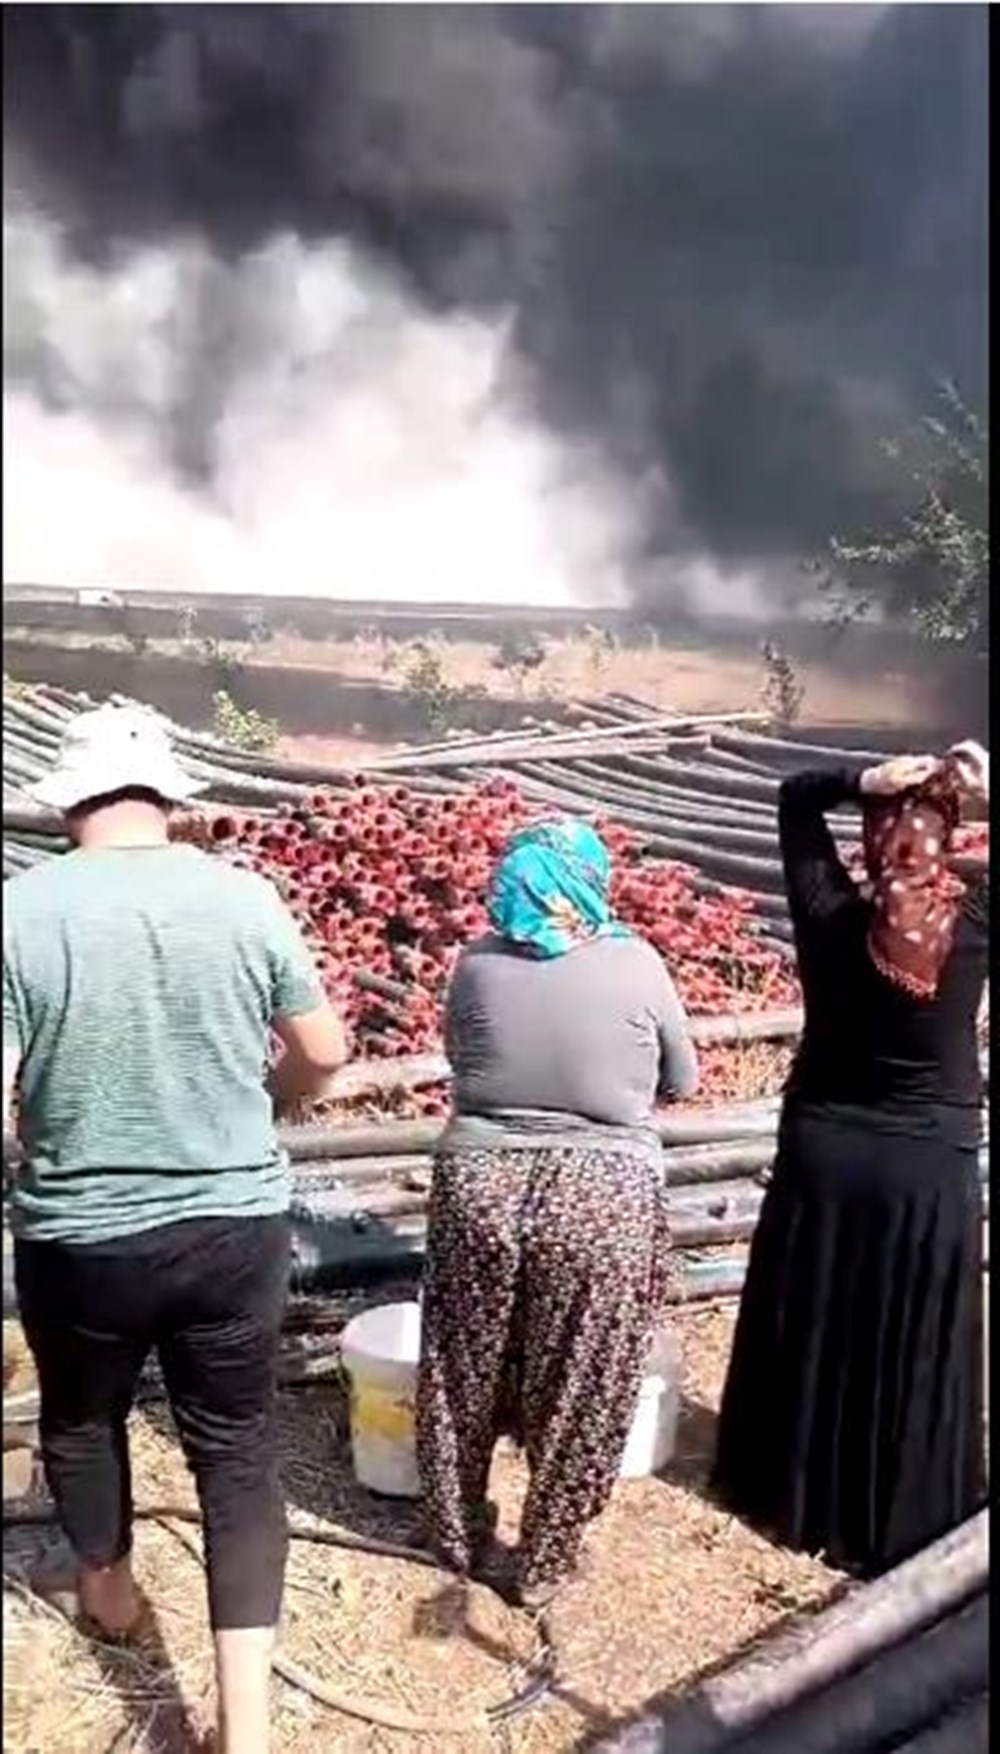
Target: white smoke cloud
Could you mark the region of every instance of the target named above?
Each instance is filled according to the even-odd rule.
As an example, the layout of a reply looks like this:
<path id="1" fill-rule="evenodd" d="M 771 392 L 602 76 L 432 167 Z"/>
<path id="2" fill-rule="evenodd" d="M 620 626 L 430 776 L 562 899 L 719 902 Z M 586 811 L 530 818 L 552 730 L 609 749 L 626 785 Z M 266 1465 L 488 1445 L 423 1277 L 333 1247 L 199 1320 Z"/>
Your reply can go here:
<path id="1" fill-rule="evenodd" d="M 598 449 L 560 439 L 540 425 L 524 370 L 511 356 L 508 313 L 477 318 L 430 315 L 352 247 L 341 243 L 310 246 L 289 235 L 233 266 L 192 240 L 124 251 L 111 266 L 80 265 L 49 221 L 23 211 L 5 214 L 4 580 L 17 583 L 327 595 L 338 598 L 549 605 L 620 602 L 644 531 L 643 489 L 616 476 Z M 204 492 L 180 483 L 163 436 L 179 455 L 209 458 Z"/>

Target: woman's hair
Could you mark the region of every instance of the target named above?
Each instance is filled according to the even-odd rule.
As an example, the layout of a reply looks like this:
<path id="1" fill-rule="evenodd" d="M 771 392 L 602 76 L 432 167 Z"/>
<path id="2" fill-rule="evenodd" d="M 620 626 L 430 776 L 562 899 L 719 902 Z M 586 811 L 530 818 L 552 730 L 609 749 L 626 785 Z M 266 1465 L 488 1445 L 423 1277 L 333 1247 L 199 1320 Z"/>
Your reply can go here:
<path id="1" fill-rule="evenodd" d="M 154 806 L 168 816 L 173 807 L 161 794 L 150 788 L 139 786 L 127 786 L 108 793 L 101 794 L 87 799 L 66 812 L 67 819 L 79 821 L 107 808 L 125 802 L 143 803 Z"/>

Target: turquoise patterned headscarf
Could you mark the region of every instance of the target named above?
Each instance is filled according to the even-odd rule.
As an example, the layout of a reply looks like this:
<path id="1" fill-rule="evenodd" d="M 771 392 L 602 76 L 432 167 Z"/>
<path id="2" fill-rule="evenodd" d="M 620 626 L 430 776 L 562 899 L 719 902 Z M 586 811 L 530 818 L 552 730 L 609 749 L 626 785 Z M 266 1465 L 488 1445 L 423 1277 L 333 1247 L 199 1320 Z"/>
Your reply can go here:
<path id="1" fill-rule="evenodd" d="M 568 818 L 528 827 L 513 836 L 496 868 L 488 900 L 488 912 L 494 931 L 512 943 L 530 948 L 541 957 L 556 957 L 593 938 L 604 936 L 629 937 L 631 932 L 614 919 L 609 900 L 611 861 L 601 837 L 585 822 Z"/>

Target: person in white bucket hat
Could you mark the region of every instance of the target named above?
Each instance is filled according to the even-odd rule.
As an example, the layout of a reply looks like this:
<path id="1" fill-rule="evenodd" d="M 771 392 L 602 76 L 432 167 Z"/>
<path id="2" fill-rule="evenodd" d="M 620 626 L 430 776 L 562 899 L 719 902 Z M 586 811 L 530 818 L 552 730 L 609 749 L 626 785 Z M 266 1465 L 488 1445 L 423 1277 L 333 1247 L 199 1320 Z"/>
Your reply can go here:
<path id="1" fill-rule="evenodd" d="M 289 1269 L 288 1171 L 274 1134 L 274 1105 L 320 1091 L 346 1056 L 344 1036 L 294 921 L 270 883 L 169 836 L 171 811 L 204 789 L 175 756 L 165 721 L 143 708 L 104 706 L 73 721 L 52 770 L 32 789 L 37 802 L 61 811 L 74 849 L 6 882 L 3 927 L 4 1133 L 17 1095 L 18 1164 L 10 1199 L 19 1312 L 39 1372 L 41 1454 L 49 1487 L 76 1560 L 75 1583 L 81 1613 L 105 1635 L 129 1637 L 146 1617 L 131 1571 L 132 1510 L 126 1422 L 144 1359 L 155 1349 L 202 1509 L 219 1700 L 220 1754 L 265 1754 L 268 1744 L 268 1679 L 284 1576 L 286 1528 L 277 1464 L 275 1400 L 278 1349 Z M 278 1063 L 267 1068 L 272 1030 L 283 1046 Z"/>
<path id="2" fill-rule="evenodd" d="M 158 714 L 140 706 L 116 706 L 108 704 L 79 715 L 70 724 L 64 736 L 56 765 L 28 791 L 36 802 L 64 813 L 73 813 L 93 799 L 138 790 L 151 793 L 168 805 L 183 805 L 205 790 L 205 784 L 187 772 L 174 754 L 166 722 Z"/>

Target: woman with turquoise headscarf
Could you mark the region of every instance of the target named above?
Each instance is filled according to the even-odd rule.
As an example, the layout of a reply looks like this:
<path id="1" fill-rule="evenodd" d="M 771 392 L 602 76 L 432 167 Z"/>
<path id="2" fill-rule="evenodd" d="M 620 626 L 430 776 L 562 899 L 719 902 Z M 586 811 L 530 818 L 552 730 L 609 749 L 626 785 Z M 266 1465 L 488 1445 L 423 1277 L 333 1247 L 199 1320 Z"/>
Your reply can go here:
<path id="1" fill-rule="evenodd" d="M 489 899 L 489 915 L 495 931 L 508 942 L 525 947 L 542 957 L 562 955 L 581 942 L 600 937 L 631 937 L 630 931 L 613 918 L 609 896 L 612 861 L 598 833 L 583 820 L 567 819 L 528 827 L 512 838 L 496 871 Z"/>
<path id="2" fill-rule="evenodd" d="M 682 1008 L 659 953 L 615 919 L 610 898 L 612 863 L 600 835 L 582 820 L 562 819 L 532 825 L 514 836 L 497 865 L 487 903 L 492 932 L 462 952 L 446 1000 L 445 1040 L 453 1077 L 453 1110 L 435 1158 L 429 1216 L 417 1409 L 418 1456 L 436 1541 L 447 1562 L 466 1575 L 485 1570 L 523 1604 L 542 1606 L 575 1566 L 586 1527 L 611 1498 L 635 1409 L 648 1347 L 666 1288 L 669 1243 L 654 1103 L 694 1094 L 698 1068 Z M 497 1569 L 488 1479 L 495 1441 L 507 1432 L 524 1446 L 530 1475 L 518 1546 L 505 1577 Z"/>

